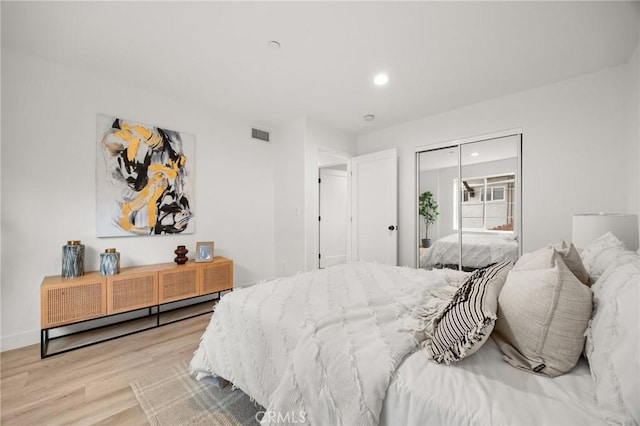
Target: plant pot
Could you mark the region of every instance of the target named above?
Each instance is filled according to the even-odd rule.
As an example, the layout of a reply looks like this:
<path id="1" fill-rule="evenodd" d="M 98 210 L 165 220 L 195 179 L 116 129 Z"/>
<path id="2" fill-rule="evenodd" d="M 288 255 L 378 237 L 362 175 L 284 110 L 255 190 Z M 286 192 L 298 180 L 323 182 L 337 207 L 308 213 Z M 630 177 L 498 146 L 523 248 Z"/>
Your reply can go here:
<path id="1" fill-rule="evenodd" d="M 429 248 L 431 244 L 431 240 L 429 239 L 422 239 L 422 247 L 425 248 Z"/>

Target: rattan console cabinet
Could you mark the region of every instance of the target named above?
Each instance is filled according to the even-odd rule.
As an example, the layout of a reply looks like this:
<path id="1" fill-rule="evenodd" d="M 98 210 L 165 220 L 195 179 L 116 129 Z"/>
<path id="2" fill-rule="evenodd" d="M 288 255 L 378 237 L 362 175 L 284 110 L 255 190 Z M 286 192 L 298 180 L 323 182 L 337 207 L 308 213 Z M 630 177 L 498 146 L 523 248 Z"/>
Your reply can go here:
<path id="1" fill-rule="evenodd" d="M 103 276 L 94 271 L 77 278 L 65 279 L 60 276 L 46 276 L 41 285 L 41 354 L 42 358 L 119 337 L 211 312 L 214 300 L 219 299 L 221 293 L 233 289 L 233 261 L 217 255 L 212 262 L 188 262 L 183 265 L 167 263 L 124 268 L 117 275 Z"/>

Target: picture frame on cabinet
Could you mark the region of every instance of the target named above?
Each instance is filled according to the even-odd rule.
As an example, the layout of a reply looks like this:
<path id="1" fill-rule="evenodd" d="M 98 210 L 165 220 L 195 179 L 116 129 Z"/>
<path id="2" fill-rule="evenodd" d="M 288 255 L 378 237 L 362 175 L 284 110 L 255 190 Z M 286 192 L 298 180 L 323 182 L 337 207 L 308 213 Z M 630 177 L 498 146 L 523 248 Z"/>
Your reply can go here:
<path id="1" fill-rule="evenodd" d="M 210 242 L 197 242 L 196 251 L 196 257 L 195 262 L 212 262 L 214 258 L 214 241 Z"/>

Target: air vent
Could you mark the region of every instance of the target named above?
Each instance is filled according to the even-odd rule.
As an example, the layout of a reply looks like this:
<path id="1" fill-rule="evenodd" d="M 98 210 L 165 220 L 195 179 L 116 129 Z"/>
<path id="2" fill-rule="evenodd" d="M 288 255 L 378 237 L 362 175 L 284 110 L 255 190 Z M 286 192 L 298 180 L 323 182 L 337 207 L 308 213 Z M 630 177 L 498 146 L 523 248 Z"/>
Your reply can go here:
<path id="1" fill-rule="evenodd" d="M 252 128 L 252 138 L 255 139 L 268 142 L 270 141 L 270 134 L 268 131 L 262 130 L 256 128 Z"/>

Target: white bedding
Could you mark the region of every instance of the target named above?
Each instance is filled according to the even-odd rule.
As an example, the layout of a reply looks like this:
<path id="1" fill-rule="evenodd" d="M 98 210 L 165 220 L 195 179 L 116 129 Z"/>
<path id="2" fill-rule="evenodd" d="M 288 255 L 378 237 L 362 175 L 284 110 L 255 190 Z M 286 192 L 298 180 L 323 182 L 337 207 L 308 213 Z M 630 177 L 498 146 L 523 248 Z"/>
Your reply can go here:
<path id="1" fill-rule="evenodd" d="M 585 360 L 581 359 L 577 366 L 568 374 L 554 378 L 536 375 L 513 368 L 502 359 L 502 355 L 493 340 L 489 339 L 478 352 L 460 362 L 449 365 L 431 363 L 422 352 L 417 352 L 407 358 L 400 367 L 387 393 L 380 419 L 380 425 L 403 425 L 408 426 L 447 425 L 606 425 L 598 410 L 594 395 L 594 383 Z"/>
<path id="2" fill-rule="evenodd" d="M 446 277 L 462 275 L 453 271 L 432 272 L 359 262 L 327 268 L 237 290 L 223 297 L 219 303 L 191 363 L 192 370 L 199 376 L 216 375 L 227 379 L 268 409 L 282 411 L 306 411 L 312 420 L 324 419 L 326 423 L 332 423 L 328 409 L 337 404 L 342 413 L 348 413 L 365 424 L 376 424 L 385 392 L 395 369 L 405 355 L 415 349 L 417 342 L 408 329 L 402 330 L 397 319 L 407 316 L 415 307 L 425 305 L 429 288 L 447 285 Z M 316 375 L 314 361 L 322 370 Z"/>
<path id="3" fill-rule="evenodd" d="M 512 234 L 481 234 L 463 233 L 462 264 L 464 268 L 480 268 L 490 264 L 518 258 L 518 243 Z M 459 240 L 458 234 L 453 234 L 436 240 L 420 257 L 420 268 L 429 269 L 443 265 L 457 265 L 460 257 Z"/>
<path id="4" fill-rule="evenodd" d="M 223 297 L 191 362 L 192 371 L 199 377 L 214 375 L 227 379 L 269 410 L 304 410 L 311 424 L 386 424 L 391 425 L 464 424 L 602 424 L 593 398 L 594 386 L 587 369 L 583 366 L 560 378 L 538 377 L 515 369 L 506 363 L 491 340 L 477 353 L 460 363 L 448 366 L 431 363 L 420 350 L 404 356 L 413 350 L 402 337 L 402 328 L 392 322 L 396 319 L 403 324 L 412 308 L 426 304 L 428 289 L 446 285 L 447 280 L 461 279 L 465 273 L 446 270 L 427 271 L 363 263 L 338 266 L 237 290 Z M 303 336 L 323 324 L 338 324 L 346 320 L 343 333 L 335 326 L 336 338 L 310 344 Z M 350 323 L 352 318 L 365 322 L 373 320 L 379 323 L 368 334 L 358 323 Z M 319 347 L 323 349 L 322 368 L 315 372 L 312 368 Z M 362 315 L 373 302 L 382 309 L 372 315 Z"/>

